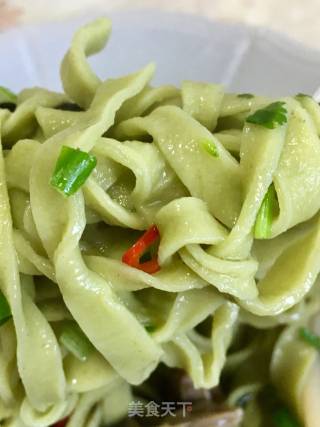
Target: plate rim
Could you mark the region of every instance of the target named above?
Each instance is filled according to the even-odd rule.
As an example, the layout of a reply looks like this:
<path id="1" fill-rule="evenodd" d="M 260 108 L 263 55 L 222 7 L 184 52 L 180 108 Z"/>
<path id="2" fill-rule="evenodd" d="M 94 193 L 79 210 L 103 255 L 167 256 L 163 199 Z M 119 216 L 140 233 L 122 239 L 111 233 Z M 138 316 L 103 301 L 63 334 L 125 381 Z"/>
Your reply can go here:
<path id="1" fill-rule="evenodd" d="M 231 30 L 235 29 L 248 31 L 250 39 L 254 42 L 255 38 L 267 42 L 284 51 L 291 57 L 298 57 L 313 64 L 320 64 L 320 48 L 318 49 L 279 31 L 263 26 L 253 25 L 241 22 L 235 22 L 219 19 L 211 18 L 195 13 L 169 11 L 156 8 L 131 8 L 106 12 L 103 8 L 99 8 L 94 12 L 90 11 L 89 13 L 82 12 L 71 17 L 69 16 L 64 19 L 54 19 L 49 21 L 30 23 L 23 23 L 5 30 L 0 33 L 0 40 L 14 34 L 26 31 L 39 31 L 44 28 L 54 26 L 64 26 L 88 23 L 94 19 L 103 16 L 109 18 L 112 22 L 114 19 L 121 20 L 129 19 L 131 22 L 145 20 L 145 27 L 154 26 L 160 29 L 170 29 L 171 23 L 181 20 L 185 22 L 189 21 L 193 21 L 193 25 L 197 24 L 199 28 L 203 23 L 202 31 L 207 32 L 214 26 Z M 190 33 L 194 33 L 195 29 L 179 28 L 175 28 L 175 31 Z M 162 19 L 158 19 L 160 14 Z"/>

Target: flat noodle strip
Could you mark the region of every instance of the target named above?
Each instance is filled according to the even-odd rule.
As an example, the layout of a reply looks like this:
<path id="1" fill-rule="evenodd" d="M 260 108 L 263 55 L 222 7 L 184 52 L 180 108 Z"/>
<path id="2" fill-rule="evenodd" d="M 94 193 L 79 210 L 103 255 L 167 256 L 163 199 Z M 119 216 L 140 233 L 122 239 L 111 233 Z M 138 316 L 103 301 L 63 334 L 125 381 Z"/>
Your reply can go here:
<path id="1" fill-rule="evenodd" d="M 200 352 L 188 337 L 184 334 L 176 335 L 170 343 L 164 345 L 165 353 L 164 362 L 172 367 L 179 367 L 185 369 L 192 379 L 196 387 L 200 387 L 209 388 L 214 387 L 219 383 L 219 379 L 226 356 L 226 352 L 232 336 L 232 330 L 237 318 L 238 309 L 234 304 L 228 303 L 217 310 L 213 321 L 211 337 L 211 352 L 202 354 Z"/>
<path id="2" fill-rule="evenodd" d="M 40 88 L 36 88 L 31 92 L 28 95 L 18 106 L 15 112 L 14 112 L 4 121 L 2 130 L 3 144 L 9 146 L 21 139 L 31 137 L 37 131 L 37 123 L 35 117 L 35 111 L 39 106 L 48 107 L 53 107 L 67 101 L 67 96 L 57 93 L 48 91 Z"/>
<path id="3" fill-rule="evenodd" d="M 144 129 L 153 137 L 155 142 L 166 159 L 179 178 L 188 189 L 192 196 L 202 199 L 208 204 L 209 210 L 217 219 L 227 226 L 233 225 L 239 214 L 241 201 L 241 182 L 239 166 L 234 158 L 230 155 L 213 135 L 205 128 L 179 108 L 170 106 L 166 107 L 160 107 L 145 118 L 135 118 L 125 122 L 128 130 Z M 217 147 L 218 157 L 212 157 L 204 150 L 202 144 L 205 140 Z"/>
<path id="4" fill-rule="evenodd" d="M 310 233 L 290 246 L 282 253 L 263 279 L 259 283 L 259 299 L 251 301 L 243 301 L 240 303 L 242 307 L 255 314 L 262 315 L 275 316 L 292 307 L 303 299 L 311 289 L 315 282 L 320 270 L 319 256 L 320 242 L 320 228 L 318 222 L 316 230 Z"/>
<path id="5" fill-rule="evenodd" d="M 158 362 L 161 352 L 145 331 L 115 296 L 107 283 L 94 273 L 87 269 L 82 259 L 78 246 L 85 224 L 84 205 L 81 193 L 77 194 L 74 198 L 67 200 L 48 187 L 49 178 L 53 157 L 61 144 L 66 142 L 61 133 L 41 146 L 37 159 L 42 168 L 34 168 L 31 174 L 31 201 L 34 211 L 35 220 L 41 238 L 54 262 L 57 280 L 67 306 L 74 317 L 96 347 L 119 372 L 131 383 L 139 383 L 148 376 Z M 111 124 L 116 110 L 124 100 L 142 89 L 149 79 L 153 69 L 149 67 L 136 75 L 106 83 L 99 89 L 88 113 L 96 114 L 96 118 L 88 128 L 79 135 L 79 131 L 75 128 L 69 138 L 69 143 L 84 148 L 90 149 L 94 143 Z M 55 210 L 59 205 L 60 211 L 65 213 L 65 224 L 52 221 Z M 96 325 L 104 322 L 113 325 L 113 329 L 103 329 L 97 330 Z M 122 352 L 122 340 L 125 340 L 132 350 L 131 354 Z M 50 191 L 50 211 L 44 206 Z M 49 165 L 47 162 L 48 158 L 52 159 Z M 54 236 L 53 229 L 58 233 Z M 95 306 L 95 310 L 88 309 Z M 46 219 L 44 223 L 44 212 Z M 57 203 L 56 207 L 53 200 Z"/>
<path id="6" fill-rule="evenodd" d="M 15 397 L 17 392 L 19 376 L 15 360 L 16 352 L 16 338 L 14 328 L 12 322 L 10 322 L 2 326 L 0 330 L 0 398 L 3 405 L 4 406 L 11 409 L 17 404 Z M 8 416 L 3 415 L 4 418 Z"/>
<path id="7" fill-rule="evenodd" d="M 0 225 L 2 238 L 0 248 L 1 277 L 2 289 L 7 297 L 11 307 L 17 338 L 17 360 L 19 372 L 25 388 L 28 400 L 40 411 L 45 411 L 52 405 L 63 399 L 65 391 L 65 382 L 60 351 L 51 327 L 39 311 L 28 294 L 21 289 L 19 274 L 12 234 L 12 226 L 8 196 L 6 188 L 3 157 L 0 157 L 0 179 L 1 183 L 0 190 L 1 207 L 0 212 Z"/>
<path id="8" fill-rule="evenodd" d="M 111 22 L 106 19 L 99 19 L 94 22 L 84 27 L 76 33 L 73 39 L 71 47 L 65 56 L 61 66 L 61 73 L 64 89 L 68 96 L 79 105 L 88 108 L 101 81 L 91 69 L 85 58 L 99 51 L 104 47 L 111 32 Z"/>

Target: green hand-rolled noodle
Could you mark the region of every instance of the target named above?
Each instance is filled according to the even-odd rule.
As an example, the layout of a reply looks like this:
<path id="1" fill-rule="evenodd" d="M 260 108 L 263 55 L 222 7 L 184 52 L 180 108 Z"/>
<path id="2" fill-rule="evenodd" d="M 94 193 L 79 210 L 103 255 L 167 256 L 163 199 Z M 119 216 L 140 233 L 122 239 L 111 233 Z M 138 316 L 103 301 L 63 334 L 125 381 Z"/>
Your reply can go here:
<path id="1" fill-rule="evenodd" d="M 298 96 L 296 98 L 305 110 L 308 112 L 316 127 L 318 135 L 320 135 L 320 116 L 319 105 L 314 99 L 309 96 Z"/>
<path id="2" fill-rule="evenodd" d="M 220 114 L 219 113 L 220 118 L 231 118 L 244 113 L 248 113 L 252 110 L 257 108 L 270 102 L 267 98 L 260 96 L 255 95 L 249 96 L 241 96 L 244 94 L 226 93 L 225 92 L 221 107 Z"/>
<path id="3" fill-rule="evenodd" d="M 40 144 L 33 140 L 21 140 L 15 144 L 8 154 L 5 159 L 6 172 L 7 182 L 8 188 L 13 188 L 23 190 L 26 192 L 29 192 L 29 178 L 31 169 L 34 162 L 35 157 L 36 153 L 40 146 Z"/>
<path id="4" fill-rule="evenodd" d="M 66 320 L 71 320 L 72 318 L 70 314 L 64 304 L 62 298 L 48 298 L 47 300 L 39 301 L 38 306 L 41 311 L 48 322 L 58 322 Z"/>
<path id="5" fill-rule="evenodd" d="M 222 86 L 218 85 L 201 83 L 189 81 L 183 81 L 181 92 L 183 110 L 198 121 L 209 130 L 212 131 L 216 127 L 224 95 L 224 91 Z"/>
<path id="6" fill-rule="evenodd" d="M 86 112 L 78 111 L 80 112 L 70 111 L 66 111 L 62 110 L 43 107 L 38 107 L 35 113 L 36 119 L 46 139 L 62 131 L 79 123 L 82 119 L 86 117 Z"/>
<path id="7" fill-rule="evenodd" d="M 49 278 L 50 280 L 55 281 L 55 273 L 52 265 L 48 259 L 36 253 L 29 242 L 28 242 L 18 230 L 14 230 L 13 235 L 15 247 L 17 252 L 18 260 L 22 261 L 26 261 L 34 267 L 35 267 L 36 272 L 31 273 L 34 275 L 43 275 Z M 18 267 L 20 268 L 21 263 Z M 19 270 L 23 273 L 24 271 Z"/>
<path id="8" fill-rule="evenodd" d="M 189 197 L 185 198 L 177 199 L 168 204 L 159 211 L 155 219 L 161 235 L 161 240 L 159 250 L 159 260 L 160 264 L 165 263 L 173 254 L 186 245 L 201 243 L 210 245 L 221 243 L 226 237 L 227 233 L 220 223 L 213 218 L 210 214 L 205 203 L 199 199 Z M 193 214 L 197 211 L 197 215 Z"/>
<path id="9" fill-rule="evenodd" d="M 319 273 L 320 265 L 319 261 L 320 239 L 319 219 L 315 230 L 310 232 L 305 236 L 295 242 L 284 251 L 275 262 L 273 266 L 259 282 L 259 298 L 251 301 L 242 301 L 240 305 L 252 313 L 260 315 L 277 315 L 290 308 L 302 300 L 305 295 L 310 291 Z"/>
<path id="10" fill-rule="evenodd" d="M 276 101 L 255 95 L 229 93 L 222 86 L 211 83 L 184 81 L 179 89 L 170 85 L 155 87 L 150 83 L 155 67 L 151 64 L 133 74 L 104 81 L 95 74 L 86 58 L 104 48 L 112 27 L 109 20 L 101 18 L 83 27 L 76 33 L 62 62 L 61 78 L 65 94 L 30 87 L 18 94 L 16 111 L 0 110 L 0 137 L 4 147 L 0 154 L 0 289 L 9 304 L 12 315 L 0 328 L 0 425 L 6 427 L 46 427 L 68 417 L 67 427 L 96 427 L 121 423 L 133 401 L 145 397 L 137 395 L 141 390 L 151 391 L 150 400 L 159 400 L 159 389 L 153 397 L 153 380 L 159 381 L 163 372 L 188 375 L 196 389 L 223 387 L 228 405 L 234 407 L 249 398 L 242 425 L 250 427 L 270 424 L 273 408 L 261 400 L 265 389 L 272 381 L 282 402 L 290 406 L 307 427 L 318 426 L 319 359 L 315 350 L 300 338 L 298 332 L 302 325 L 318 330 L 320 253 L 320 107 L 312 98 L 302 95 L 280 99 L 287 113 L 273 130 L 247 121 L 247 117 Z M 70 197 L 63 196 L 49 184 L 63 145 L 86 152 L 97 158 L 97 165 L 80 189 Z M 76 322 L 93 346 L 85 362 L 78 360 L 59 341 L 65 320 Z M 275 189 L 276 198 L 267 239 L 255 239 L 254 230 L 260 208 L 270 186 Z M 129 256 L 139 245 L 130 250 L 152 225 L 160 233 L 133 261 Z M 155 269 L 152 275 L 145 270 L 148 258 Z"/>
<path id="11" fill-rule="evenodd" d="M 206 288 L 200 291 L 198 290 L 191 290 L 184 292 L 178 294 L 165 324 L 153 334 L 153 338 L 158 342 L 165 342 L 169 340 L 174 336 L 191 330 L 213 313 L 218 308 L 224 303 L 223 298 L 210 288 Z"/>
<path id="12" fill-rule="evenodd" d="M 88 356 L 87 360 L 84 363 L 70 354 L 64 359 L 64 368 L 67 374 L 66 378 L 68 387 L 71 392 L 82 393 L 87 392 L 108 386 L 112 387 L 116 384 L 122 381 L 118 375 L 106 361 L 98 352 L 93 351 Z"/>
<path id="13" fill-rule="evenodd" d="M 72 414 L 67 415 L 71 415 L 69 420 L 68 421 L 68 426 L 74 427 L 79 426 L 89 426 L 96 427 L 100 425 L 101 418 L 100 409 L 97 405 L 106 393 L 109 387 L 105 388 L 100 388 L 92 392 L 82 393 L 84 394 L 80 395 L 79 401 L 75 409 Z"/>
<path id="14" fill-rule="evenodd" d="M 60 244 L 55 248 L 51 243 L 48 247 L 50 255 L 54 255 L 54 263 L 58 282 L 66 303 L 69 309 L 82 328 L 86 332 L 93 343 L 107 358 L 112 365 L 117 367 L 125 378 L 134 383 L 139 383 L 146 377 L 155 366 L 161 354 L 160 349 L 151 341 L 146 332 L 113 294 L 111 289 L 95 274 L 86 269 L 78 248 L 78 242 L 85 224 L 85 218 L 83 210 L 83 200 L 80 193 L 71 200 L 60 200 L 60 195 L 51 190 L 52 194 L 66 214 L 67 227 Z M 131 97 L 136 90 L 143 87 L 143 79 L 148 78 L 148 69 L 139 75 L 109 83 L 101 87 L 102 93 L 110 94 L 114 93 L 115 100 L 111 97 L 103 107 L 103 112 L 99 112 L 99 104 L 93 100 L 92 109 L 96 110 L 97 118 L 87 130 L 93 138 L 99 139 L 99 133 L 108 126 L 108 117 L 112 116 L 117 105 L 125 98 L 131 89 Z M 41 210 L 41 191 L 44 196 L 49 189 L 48 180 L 42 178 L 51 170 L 44 164 L 41 173 L 36 167 L 33 181 L 31 176 L 31 201 L 33 197 Z M 137 353 L 137 363 L 132 363 L 135 359 L 133 355 L 121 351 L 122 340 L 118 340 L 119 336 L 114 330 L 102 329 L 98 331 L 95 325 L 100 324 L 104 318 L 113 324 L 120 334 L 126 333 L 126 341 L 132 342 L 132 351 Z M 41 235 L 46 236 L 45 241 L 51 242 L 49 235 L 52 231 L 42 221 L 43 227 L 37 221 L 39 217 L 35 214 L 35 220 Z M 47 156 L 47 151 L 57 151 L 57 140 L 54 145 L 49 139 L 41 148 L 39 156 Z M 77 233 L 74 227 L 74 221 L 77 216 Z M 90 305 L 96 306 L 96 310 L 87 310 Z M 102 96 L 98 91 L 96 98 Z M 115 92 L 115 88 L 119 91 L 119 95 Z M 126 83 L 129 89 L 124 89 Z M 58 231 L 59 224 L 55 224 Z M 116 345 L 116 341 L 119 345 L 118 350 Z M 43 187 L 40 192 L 39 185 Z M 46 213 L 50 217 L 50 211 Z"/>
<path id="15" fill-rule="evenodd" d="M 4 406 L 3 411 L 7 406 L 8 410 L 13 407 L 15 403 L 15 396 L 17 392 L 19 377 L 18 370 L 15 362 L 16 348 L 16 339 L 12 322 L 8 322 L 0 328 L 0 378 L 0 400 Z"/>
<path id="16" fill-rule="evenodd" d="M 27 331 L 26 335 L 29 339 L 25 339 L 18 355 L 18 365 L 20 374 L 24 380 L 24 384 L 29 402 L 35 407 L 42 411 L 46 410 L 50 405 L 64 398 L 65 379 L 63 373 L 61 356 L 59 348 L 52 330 L 44 317 L 32 301 L 29 295 L 23 291 L 22 294 L 22 301 L 25 317 L 25 322 L 28 322 Z M 47 372 L 47 366 L 50 366 L 51 373 Z M 50 381 L 51 385 L 45 383 Z"/>
<path id="17" fill-rule="evenodd" d="M 139 270 L 131 268 L 116 260 L 109 259 L 104 257 L 88 256 L 84 258 L 88 266 L 94 271 L 110 282 L 115 290 L 135 291 L 151 287 L 168 292 L 178 292 L 188 290 L 195 288 L 200 289 L 207 285 L 201 278 L 196 275 L 185 265 L 177 257 L 167 266 L 163 268 L 155 275 L 151 275 Z"/>
<path id="18" fill-rule="evenodd" d="M 145 118 L 134 118 L 127 122 L 127 126 L 140 129 L 145 129 L 153 138 L 163 155 L 177 175 L 193 196 L 203 199 L 208 205 L 210 212 L 219 220 L 228 226 L 233 225 L 239 213 L 242 195 L 239 165 L 236 161 L 210 132 L 194 119 L 177 107 L 167 106 L 169 107 L 160 107 Z M 218 148 L 218 158 L 212 157 L 202 148 L 201 143 L 204 139 L 210 141 Z"/>
<path id="19" fill-rule="evenodd" d="M 50 326 L 39 311 L 28 294 L 21 290 L 21 285 L 19 277 L 17 262 L 12 234 L 12 226 L 8 196 L 5 185 L 4 162 L 1 157 L 0 170 L 1 192 L 1 210 L 0 223 L 1 235 L 7 245 L 0 245 L 0 258 L 2 265 L 2 280 L 3 291 L 8 297 L 12 312 L 17 336 L 17 357 L 18 369 L 28 397 L 36 409 L 45 410 L 59 400 L 63 399 L 65 391 L 65 381 L 60 352 L 52 330 Z M 48 373 L 47 365 L 51 367 Z"/>
<path id="20" fill-rule="evenodd" d="M 159 105 L 171 100 L 180 95 L 179 90 L 173 86 L 162 86 L 157 88 L 147 87 L 145 88 L 138 94 L 125 102 L 117 113 L 116 116 L 115 123 L 118 123 L 124 120 L 134 117 L 142 116 Z"/>
<path id="21" fill-rule="evenodd" d="M 150 215 L 154 213 L 154 208 L 158 209 L 164 204 L 180 194 L 184 194 L 183 188 L 164 161 L 156 147 L 150 144 L 145 144 L 138 141 L 122 142 L 111 139 L 100 139 L 92 151 L 102 163 L 105 160 L 117 162 L 110 165 L 108 170 L 112 169 L 118 176 L 128 171 L 134 174 L 135 178 L 134 186 L 127 195 L 128 202 L 131 207 L 131 212 L 124 204 L 124 195 L 122 191 L 117 200 L 115 191 L 110 191 L 116 188 L 118 180 L 110 181 L 110 188 L 106 187 L 109 177 L 103 177 L 102 172 L 97 177 L 101 183 L 100 185 L 95 178 L 90 178 L 84 188 L 85 202 L 108 223 L 112 225 L 127 226 L 136 229 L 146 229 Z M 122 170 L 117 171 L 118 164 L 122 166 Z"/>
<path id="22" fill-rule="evenodd" d="M 30 403 L 26 399 L 22 402 L 20 412 L 20 418 L 23 424 L 22 425 L 38 427 L 45 427 L 52 424 L 70 414 L 74 410 L 77 405 L 79 399 L 76 394 L 69 394 L 65 399 L 60 401 L 55 405 L 52 406 L 48 411 L 44 412 L 40 412 L 36 411 Z"/>
<path id="23" fill-rule="evenodd" d="M 297 327 L 292 326 L 285 330 L 280 337 L 273 354 L 271 366 L 271 374 L 273 381 L 281 392 L 284 399 L 295 411 L 303 420 L 305 410 L 303 398 L 304 385 L 309 375 L 317 362 L 317 353 L 315 349 L 300 339 L 299 339 Z"/>
<path id="24" fill-rule="evenodd" d="M 250 260 L 240 261 L 224 260 L 210 255 L 200 247 L 197 245 L 190 245 L 180 250 L 180 255 L 185 264 L 186 264 L 203 279 L 217 288 L 220 292 L 227 293 L 242 299 L 242 298 L 247 299 L 250 301 L 256 297 L 258 293 L 257 287 L 254 278 L 251 276 L 246 276 L 247 271 L 251 272 L 255 270 L 255 263 Z M 242 272 L 240 274 L 236 274 L 237 270 Z"/>
<path id="25" fill-rule="evenodd" d="M 319 394 L 319 384 L 320 362 L 318 356 L 317 359 L 309 371 L 307 376 L 305 380 L 302 371 L 302 382 L 304 382 L 303 386 L 302 397 L 302 415 L 301 417 L 304 421 L 307 427 L 312 427 L 317 425 L 319 418 L 320 413 L 319 412 L 318 400 Z"/>
<path id="26" fill-rule="evenodd" d="M 54 261 L 57 279 L 65 301 L 70 311 L 96 347 L 107 359 L 129 382 L 140 383 L 154 368 L 161 354 L 160 349 L 152 342 L 147 333 L 116 296 L 109 285 L 97 275 L 86 268 L 77 246 L 79 234 L 74 234 L 73 229 L 74 214 L 79 217 L 78 226 L 81 232 L 84 213 L 79 210 L 82 200 L 78 198 L 78 203 L 71 205 L 70 216 L 70 224 L 66 231 L 66 234 L 55 253 Z M 97 330 L 96 325 L 101 323 L 106 318 L 108 323 L 113 325 L 112 329 L 108 328 Z M 122 351 L 122 339 L 132 348 L 129 354 Z M 96 310 L 90 311 L 89 306 L 94 306 Z"/>
<path id="27" fill-rule="evenodd" d="M 106 425 L 111 425 L 119 421 L 127 416 L 128 412 L 128 408 L 133 398 L 132 392 L 129 386 L 125 382 L 121 382 L 114 387 L 114 388 L 110 390 L 104 398 L 101 404 L 102 417 L 103 421 Z"/>
<path id="28" fill-rule="evenodd" d="M 64 224 L 64 220 L 67 215 L 67 207 L 69 203 L 58 195 L 54 189 L 49 186 L 49 179 L 61 146 L 64 145 L 74 146 L 84 150 L 90 150 L 94 144 L 108 128 L 113 121 L 115 112 L 126 98 L 132 96 L 144 87 L 153 72 L 153 66 L 148 66 L 140 73 L 120 79 L 106 82 L 99 88 L 88 114 L 88 118 L 90 125 L 82 122 L 73 129 L 68 129 L 63 132 L 52 137 L 43 144 L 37 154 L 36 159 L 36 166 L 30 176 L 31 190 L 31 202 L 38 206 L 42 206 L 41 215 L 34 215 L 37 226 L 38 232 L 41 228 L 41 238 L 47 251 L 52 255 L 61 237 L 61 229 Z M 46 209 L 42 201 L 48 198 L 50 199 L 50 209 Z M 50 210 L 61 213 L 60 219 L 54 215 L 52 216 Z M 42 162 L 42 156 L 46 161 Z"/>
<path id="29" fill-rule="evenodd" d="M 33 91 L 20 103 L 18 105 L 17 109 L 11 114 L 8 117 L 3 124 L 2 136 L 4 145 L 11 145 L 21 139 L 32 137 L 37 129 L 37 123 L 35 115 L 36 110 L 39 106 L 48 107 L 53 107 L 66 101 L 67 97 L 64 95 L 38 88 Z"/>
<path id="30" fill-rule="evenodd" d="M 64 57 L 61 67 L 61 76 L 65 92 L 72 100 L 84 108 L 88 108 L 101 81 L 91 69 L 85 57 L 100 51 L 106 43 L 111 30 L 111 22 L 106 19 L 99 19 L 94 22 L 84 27 L 75 34 L 70 49 Z"/>
<path id="31" fill-rule="evenodd" d="M 274 182 L 279 202 L 280 213 L 273 223 L 272 230 L 273 235 L 277 235 L 293 226 L 309 219 L 318 211 L 320 206 L 319 195 L 319 176 L 318 171 L 320 159 L 320 148 L 318 143 L 319 139 L 315 125 L 311 118 L 304 109 L 297 105 L 295 101 L 291 101 L 293 110 L 289 119 L 286 139 L 281 156 L 279 164 L 274 176 Z"/>
<path id="32" fill-rule="evenodd" d="M 240 152 L 242 131 L 235 129 L 233 130 L 228 130 L 215 133 L 214 135 L 224 147 L 228 151 L 235 156 L 238 156 Z"/>
<path id="33" fill-rule="evenodd" d="M 218 384 L 221 371 L 225 361 L 227 351 L 232 335 L 232 330 L 237 318 L 238 309 L 234 304 L 226 303 L 217 310 L 213 319 L 211 337 L 211 352 L 202 354 L 185 334 L 179 334 L 175 336 L 172 342 L 164 345 L 165 351 L 165 355 L 164 362 L 170 366 L 184 368 L 188 373 L 192 379 L 196 387 L 203 387 L 207 388 L 216 386 Z"/>
<path id="34" fill-rule="evenodd" d="M 244 126 L 241 143 L 240 156 L 240 169 L 242 176 L 244 199 L 239 217 L 229 236 L 219 249 L 219 253 L 226 256 L 246 256 L 243 252 L 238 255 L 237 251 L 242 249 L 243 241 L 252 235 L 253 226 L 264 196 L 272 182 L 273 176 L 278 165 L 284 142 L 286 130 L 285 126 L 271 130 L 254 125 L 248 124 Z"/>

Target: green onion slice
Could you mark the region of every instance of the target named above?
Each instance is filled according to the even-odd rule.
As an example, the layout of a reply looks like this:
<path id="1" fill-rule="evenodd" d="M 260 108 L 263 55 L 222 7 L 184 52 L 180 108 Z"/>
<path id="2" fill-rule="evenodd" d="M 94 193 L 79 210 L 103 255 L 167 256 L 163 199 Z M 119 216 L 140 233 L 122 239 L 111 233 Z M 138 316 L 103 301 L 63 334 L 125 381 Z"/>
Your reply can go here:
<path id="1" fill-rule="evenodd" d="M 320 350 L 320 337 L 312 332 L 311 330 L 305 327 L 301 327 L 303 328 L 300 328 L 299 333 L 300 337 L 306 342 L 313 347 L 318 350 Z"/>
<path id="2" fill-rule="evenodd" d="M 0 104 L 7 103 L 12 103 L 16 104 L 17 100 L 17 95 L 15 94 L 10 90 L 5 87 L 1 86 L 0 87 Z"/>
<path id="3" fill-rule="evenodd" d="M 311 95 L 306 94 L 302 93 L 299 93 L 294 97 L 299 98 L 305 98 L 303 97 L 311 98 Z"/>
<path id="4" fill-rule="evenodd" d="M 254 228 L 254 237 L 258 239 L 268 239 L 271 235 L 271 227 L 277 205 L 278 205 L 276 192 L 273 184 L 271 184 L 264 198 L 260 208 L 258 212 Z"/>
<path id="5" fill-rule="evenodd" d="M 9 320 L 12 316 L 11 310 L 7 300 L 3 293 L 0 290 L 0 326 L 1 326 Z"/>
<path id="6" fill-rule="evenodd" d="M 280 407 L 282 408 L 277 409 L 273 415 L 273 419 L 276 427 L 300 427 L 300 424 L 288 409 L 284 407 Z"/>
<path id="7" fill-rule="evenodd" d="M 250 93 L 242 93 L 237 95 L 238 97 L 239 98 L 250 99 L 254 98 L 254 95 Z"/>
<path id="8" fill-rule="evenodd" d="M 287 122 L 287 111 L 285 107 L 285 102 L 278 101 L 270 104 L 263 108 L 258 110 L 254 113 L 246 118 L 247 122 L 255 124 L 260 125 L 269 129 L 275 129 L 278 125 L 282 125 Z"/>
<path id="9" fill-rule="evenodd" d="M 154 332 L 156 330 L 156 326 L 152 324 L 149 324 L 145 325 L 145 330 L 150 333 Z"/>
<path id="10" fill-rule="evenodd" d="M 212 156 L 215 157 L 219 157 L 219 154 L 216 145 L 212 141 L 208 139 L 203 139 L 205 140 L 201 140 L 201 147 L 208 153 Z"/>
<path id="11" fill-rule="evenodd" d="M 86 361 L 93 348 L 91 343 L 76 323 L 72 321 L 64 322 L 59 340 L 62 345 L 71 353 L 82 362 Z"/>
<path id="12" fill-rule="evenodd" d="M 66 196 L 70 196 L 79 190 L 89 176 L 96 165 L 97 161 L 95 157 L 78 149 L 74 149 L 66 146 L 62 146 L 60 154 L 56 163 L 55 169 L 50 181 L 51 185 Z"/>

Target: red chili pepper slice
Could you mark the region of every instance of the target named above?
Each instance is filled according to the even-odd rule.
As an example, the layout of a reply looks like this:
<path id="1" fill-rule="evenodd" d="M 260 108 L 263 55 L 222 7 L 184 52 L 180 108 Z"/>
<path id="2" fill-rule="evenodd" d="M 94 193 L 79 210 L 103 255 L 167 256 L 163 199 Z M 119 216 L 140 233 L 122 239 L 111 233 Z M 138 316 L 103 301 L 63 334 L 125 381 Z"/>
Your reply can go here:
<path id="1" fill-rule="evenodd" d="M 68 417 L 64 419 L 59 421 L 51 427 L 65 427 L 67 424 L 69 420 L 69 417 Z"/>
<path id="2" fill-rule="evenodd" d="M 157 256 L 155 256 L 149 261 L 144 262 L 140 264 L 140 258 L 148 249 L 153 243 L 155 243 L 160 236 L 159 231 L 156 225 L 152 225 L 138 240 L 132 247 L 125 252 L 122 258 L 122 261 L 130 266 L 138 269 L 150 274 L 157 272 L 160 268 L 158 261 Z"/>

